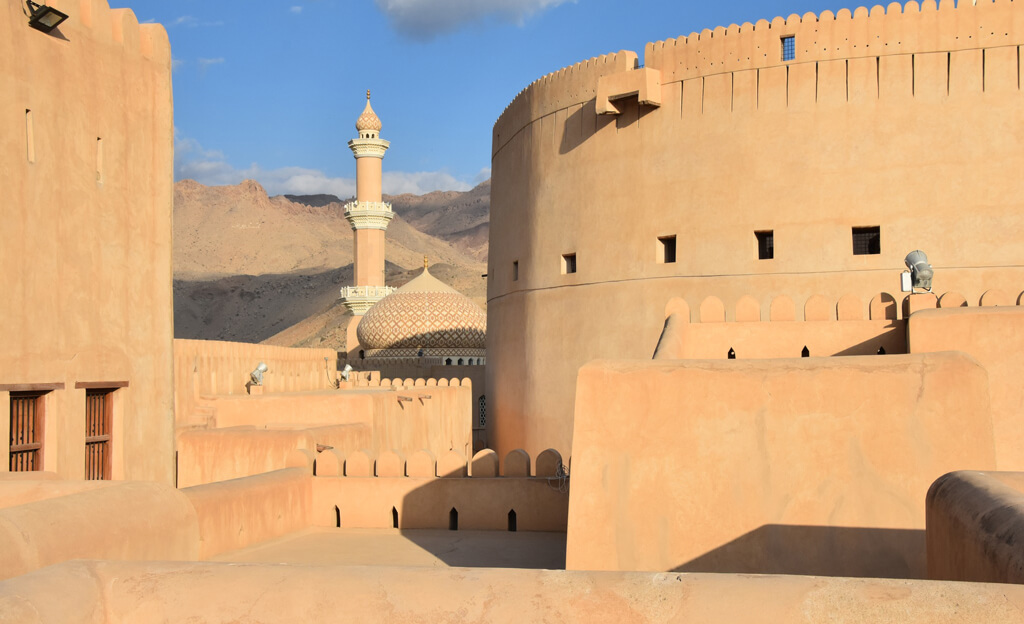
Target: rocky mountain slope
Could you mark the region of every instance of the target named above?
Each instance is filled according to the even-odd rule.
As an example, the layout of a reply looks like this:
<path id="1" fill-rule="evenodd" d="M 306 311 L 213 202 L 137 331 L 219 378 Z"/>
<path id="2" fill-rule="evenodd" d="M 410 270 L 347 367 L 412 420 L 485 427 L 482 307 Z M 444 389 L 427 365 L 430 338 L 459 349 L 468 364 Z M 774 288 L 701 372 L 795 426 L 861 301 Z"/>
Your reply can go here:
<path id="1" fill-rule="evenodd" d="M 175 336 L 181 337 L 343 348 L 344 308 L 336 304 L 339 288 L 352 283 L 352 231 L 343 215 L 343 203 L 332 196 L 268 196 L 258 183 L 248 180 L 236 186 L 207 187 L 188 179 L 175 184 L 174 215 L 174 252 Z M 427 255 L 434 275 L 485 306 L 486 237 L 489 203 L 489 182 L 465 193 L 433 193 L 422 196 L 403 195 L 389 198 L 397 215 L 387 231 L 386 283 L 399 286 L 418 273 Z"/>

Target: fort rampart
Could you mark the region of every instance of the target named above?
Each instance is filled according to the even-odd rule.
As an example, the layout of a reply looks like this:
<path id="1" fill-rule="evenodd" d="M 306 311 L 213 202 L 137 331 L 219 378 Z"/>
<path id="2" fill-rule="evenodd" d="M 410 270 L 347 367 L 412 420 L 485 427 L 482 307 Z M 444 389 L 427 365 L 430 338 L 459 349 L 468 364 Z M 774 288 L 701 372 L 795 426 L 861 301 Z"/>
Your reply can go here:
<path id="1" fill-rule="evenodd" d="M 761 319 L 774 319 L 773 300 L 784 294 L 795 304 L 794 319 L 814 296 L 833 304 L 849 294 L 865 305 L 878 293 L 897 290 L 906 253 L 924 249 L 935 267 L 937 292 L 955 291 L 975 306 L 988 291 L 1002 291 L 1015 300 L 1024 278 L 1019 261 L 1024 249 L 1017 233 L 1024 225 L 1024 161 L 1014 129 L 1024 126 L 1020 70 L 1024 29 L 1024 3 L 1002 1 L 909 3 L 729 26 L 647 45 L 642 69 L 636 54 L 626 51 L 591 59 L 541 78 L 519 94 L 493 126 L 492 232 L 488 274 L 488 393 L 493 425 L 487 437 L 499 451 L 552 444 L 569 453 L 575 371 L 593 358 L 648 358 L 663 328 L 665 303 L 680 296 L 695 315 L 709 296 L 720 298 L 727 316 L 751 296 Z"/>

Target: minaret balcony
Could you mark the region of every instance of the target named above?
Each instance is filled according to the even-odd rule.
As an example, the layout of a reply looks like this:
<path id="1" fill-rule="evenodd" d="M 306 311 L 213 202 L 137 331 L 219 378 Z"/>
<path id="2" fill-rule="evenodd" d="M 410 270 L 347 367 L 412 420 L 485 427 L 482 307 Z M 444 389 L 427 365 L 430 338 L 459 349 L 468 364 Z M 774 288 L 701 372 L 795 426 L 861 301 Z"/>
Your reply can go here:
<path id="1" fill-rule="evenodd" d="M 360 138 L 358 139 L 353 139 L 348 142 L 348 146 L 352 151 L 355 158 L 370 157 L 383 158 L 390 144 L 389 141 L 377 138 Z"/>
<path id="2" fill-rule="evenodd" d="M 368 229 L 386 230 L 394 215 L 391 204 L 384 202 L 357 202 L 347 203 L 344 208 L 344 213 L 353 230 Z"/>
<path id="3" fill-rule="evenodd" d="M 386 286 L 349 286 L 341 288 L 341 302 L 353 315 L 360 316 L 364 314 L 377 302 L 395 291 L 397 288 Z"/>

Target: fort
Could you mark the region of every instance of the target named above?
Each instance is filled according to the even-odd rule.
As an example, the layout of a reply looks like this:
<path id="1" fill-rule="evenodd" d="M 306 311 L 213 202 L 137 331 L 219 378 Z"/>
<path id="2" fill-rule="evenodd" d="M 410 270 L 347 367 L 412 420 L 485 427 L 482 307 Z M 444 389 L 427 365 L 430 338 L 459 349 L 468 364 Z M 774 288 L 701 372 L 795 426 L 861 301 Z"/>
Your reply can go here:
<path id="1" fill-rule="evenodd" d="M 1022 215 L 1024 3 L 1017 0 L 896 4 L 723 27 L 645 47 L 591 59 L 540 79 L 518 95 L 495 123 L 487 318 L 424 270 L 405 291 L 382 284 L 387 206 L 380 201 L 381 123 L 367 102 L 353 141 L 360 191 L 348 209 L 358 235 L 356 283 L 340 292 L 353 311 L 347 352 L 173 338 L 171 267 L 173 128 L 170 48 L 165 31 L 101 0 L 53 1 L 70 19 L 48 33 L 29 26 L 30 5 L 7 3 L 0 14 L 0 185 L 8 190 L 0 258 L 0 440 L 7 440 L 0 466 L 0 622 L 323 621 L 595 621 L 766 621 L 1017 622 L 1024 604 L 1024 392 L 1019 383 L 1024 342 Z M 933 263 L 935 289 L 900 289 L 905 254 L 924 249 Z M 448 320 L 416 315 L 443 302 Z"/>

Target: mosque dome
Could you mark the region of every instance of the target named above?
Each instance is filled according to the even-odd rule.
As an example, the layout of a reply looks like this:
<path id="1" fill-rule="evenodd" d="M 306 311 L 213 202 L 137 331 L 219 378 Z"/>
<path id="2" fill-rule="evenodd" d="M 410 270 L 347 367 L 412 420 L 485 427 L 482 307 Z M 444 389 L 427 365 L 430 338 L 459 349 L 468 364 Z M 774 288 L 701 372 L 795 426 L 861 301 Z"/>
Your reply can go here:
<path id="1" fill-rule="evenodd" d="M 367 94 L 367 101 L 364 110 L 359 117 L 356 123 L 356 128 L 358 132 L 371 131 L 379 132 L 382 128 L 381 121 L 372 108 L 370 104 L 370 92 L 368 89 Z"/>
<path id="2" fill-rule="evenodd" d="M 377 356 L 402 357 L 421 355 L 482 355 L 485 349 L 486 313 L 467 297 L 432 276 L 426 267 L 421 274 L 371 307 L 362 318 L 357 328 L 358 341 L 367 350 L 378 351 Z"/>

